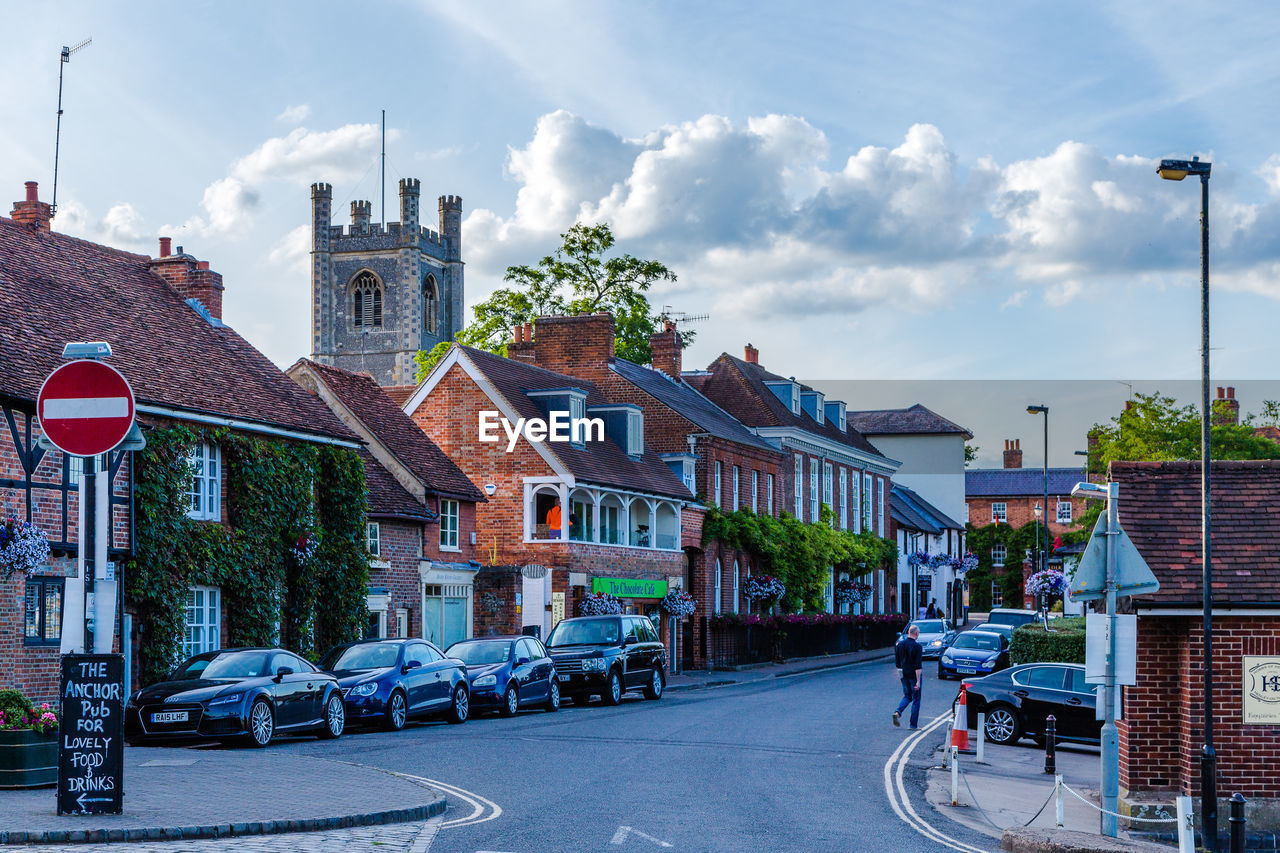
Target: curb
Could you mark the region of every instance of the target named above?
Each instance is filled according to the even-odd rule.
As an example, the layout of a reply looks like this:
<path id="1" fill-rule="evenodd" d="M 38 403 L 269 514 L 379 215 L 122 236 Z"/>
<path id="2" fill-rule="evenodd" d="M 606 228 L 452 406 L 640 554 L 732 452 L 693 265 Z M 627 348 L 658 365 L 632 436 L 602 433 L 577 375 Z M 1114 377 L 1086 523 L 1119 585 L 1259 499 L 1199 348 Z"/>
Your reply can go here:
<path id="1" fill-rule="evenodd" d="M 666 692 L 694 690 L 767 680 L 769 678 L 779 678 L 820 671 L 853 666 L 890 657 L 892 653 L 892 647 L 883 653 L 862 658 L 858 660 L 832 663 L 819 663 L 790 671 L 773 673 L 757 678 L 738 679 L 734 678 L 679 685 L 667 685 Z M 757 672 L 764 666 L 740 671 Z"/>
<path id="2" fill-rule="evenodd" d="M 0 832 L 0 845 L 29 845 L 217 839 L 261 835 L 332 830 L 346 828 L 423 821 L 445 814 L 446 799 L 438 794 L 430 803 L 416 807 L 325 818 L 290 819 L 169 827 L 159 827 L 107 829 L 102 828 L 88 829 Z"/>

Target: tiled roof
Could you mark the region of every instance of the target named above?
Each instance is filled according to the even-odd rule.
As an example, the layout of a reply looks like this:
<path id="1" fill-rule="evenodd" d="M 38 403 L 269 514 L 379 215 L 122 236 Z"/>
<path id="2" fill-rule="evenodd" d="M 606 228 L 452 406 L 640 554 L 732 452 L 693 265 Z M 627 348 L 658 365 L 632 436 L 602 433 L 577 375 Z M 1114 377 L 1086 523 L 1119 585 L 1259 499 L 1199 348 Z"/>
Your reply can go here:
<path id="1" fill-rule="evenodd" d="M 799 415 L 794 413 L 764 383 L 768 381 L 792 381 L 766 370 L 759 365 L 723 353 L 709 367 L 707 373 L 692 373 L 684 375 L 687 381 L 722 408 L 749 427 L 795 427 L 876 457 L 886 458 L 855 429 L 840 430 L 825 419 L 820 425 L 802 409 Z M 815 391 L 808 386 L 797 383 L 802 391 Z"/>
<path id="2" fill-rule="evenodd" d="M 382 386 L 382 390 L 392 401 L 398 407 L 402 407 L 409 399 L 413 394 L 417 387 L 416 385 L 395 385 L 391 386 Z"/>
<path id="3" fill-rule="evenodd" d="M 1110 467 L 1110 479 L 1120 483 L 1119 521 L 1161 584 L 1159 592 L 1137 599 L 1138 605 L 1189 606 L 1199 609 L 1202 605 L 1200 462 L 1175 461 L 1171 462 L 1114 462 Z M 1274 608 L 1280 601 L 1280 514 L 1275 513 L 1280 494 L 1280 460 L 1218 461 L 1212 463 L 1213 594 L 1216 605 L 1266 604 Z"/>
<path id="4" fill-rule="evenodd" d="M 215 328 L 195 312 L 169 284 L 148 270 L 148 256 L 125 252 L 54 232 L 39 231 L 0 216 L 0 392 L 33 402 L 47 373 L 62 363 L 62 347 L 66 341 L 108 341 L 115 353 L 109 362 L 127 377 L 139 403 L 210 414 L 286 428 L 310 434 L 356 441 L 354 435 L 319 401 L 292 382 L 275 365 L 229 327 Z"/>
<path id="5" fill-rule="evenodd" d="M 951 518 L 908 487 L 896 483 L 891 486 L 890 505 L 891 515 L 900 526 L 936 535 L 946 529 L 963 530 L 964 526 Z"/>
<path id="6" fill-rule="evenodd" d="M 566 443 L 546 444 L 551 453 L 564 463 L 575 479 L 588 483 L 686 499 L 693 497 L 683 483 L 648 445 L 639 459 L 633 459 L 613 441 L 607 439 L 602 442 L 589 442 L 583 450 Z M 587 407 L 611 405 L 598 388 L 591 382 L 469 347 L 460 347 L 464 354 L 488 379 L 503 398 L 512 404 L 519 416 L 544 418 L 544 413 L 527 391 L 572 388 L 585 390 Z"/>
<path id="7" fill-rule="evenodd" d="M 427 492 L 476 501 L 486 500 L 480 491 L 396 404 L 371 377 L 302 358 L 298 363 L 312 370 L 370 432 L 420 481 Z"/>
<path id="8" fill-rule="evenodd" d="M 745 427 L 742 423 L 682 379 L 674 379 L 659 371 L 644 367 L 620 358 L 613 358 L 610 363 L 611 368 L 622 377 L 712 435 L 742 444 L 774 451 L 778 450 Z"/>
<path id="9" fill-rule="evenodd" d="M 965 471 L 966 497 L 1009 497 L 1042 495 L 1044 491 L 1044 472 L 1042 468 L 1001 469 L 971 469 Z M 1048 491 L 1050 495 L 1069 495 L 1073 487 L 1086 479 L 1080 468 L 1048 468 Z"/>
<path id="10" fill-rule="evenodd" d="M 848 411 L 846 417 L 850 426 L 865 435 L 923 434 L 959 434 L 970 440 L 974 436 L 969 430 L 939 415 L 920 404 L 915 404 L 907 408 L 857 411 Z"/>
<path id="11" fill-rule="evenodd" d="M 359 453 L 364 464 L 369 505 L 369 516 L 398 516 L 426 520 L 432 515 L 426 506 L 410 494 L 365 448 L 361 448 Z"/>

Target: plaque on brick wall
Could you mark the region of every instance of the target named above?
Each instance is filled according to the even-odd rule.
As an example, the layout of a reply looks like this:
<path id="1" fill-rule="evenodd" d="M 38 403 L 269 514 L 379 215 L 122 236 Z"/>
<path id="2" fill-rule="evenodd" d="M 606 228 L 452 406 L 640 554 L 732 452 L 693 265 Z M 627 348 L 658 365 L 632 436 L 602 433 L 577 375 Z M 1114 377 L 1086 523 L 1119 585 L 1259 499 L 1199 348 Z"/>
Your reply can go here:
<path id="1" fill-rule="evenodd" d="M 1270 725 L 1280 724 L 1280 657 L 1270 656 L 1242 656 L 1243 687 L 1243 722 L 1247 724 Z"/>
<path id="2" fill-rule="evenodd" d="M 123 657 L 117 654 L 68 655 L 62 657 L 60 696 L 62 715 L 59 727 L 59 765 L 56 813 L 60 815 L 118 814 L 122 812 L 123 782 Z"/>

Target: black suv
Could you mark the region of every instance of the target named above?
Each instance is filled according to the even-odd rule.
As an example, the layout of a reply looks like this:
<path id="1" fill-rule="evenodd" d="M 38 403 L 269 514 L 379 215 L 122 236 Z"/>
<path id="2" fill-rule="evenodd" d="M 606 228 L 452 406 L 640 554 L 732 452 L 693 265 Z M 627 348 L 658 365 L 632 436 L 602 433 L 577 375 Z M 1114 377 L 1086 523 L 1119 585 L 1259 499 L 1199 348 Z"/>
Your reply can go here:
<path id="1" fill-rule="evenodd" d="M 643 616 L 611 615 L 567 619 L 559 622 L 549 635 L 546 646 L 559 678 L 562 694 L 583 705 L 591 695 L 599 695 L 606 705 L 618 705 L 627 690 L 642 689 L 647 699 L 659 699 L 664 691 L 666 676 L 666 651 L 649 619 Z"/>

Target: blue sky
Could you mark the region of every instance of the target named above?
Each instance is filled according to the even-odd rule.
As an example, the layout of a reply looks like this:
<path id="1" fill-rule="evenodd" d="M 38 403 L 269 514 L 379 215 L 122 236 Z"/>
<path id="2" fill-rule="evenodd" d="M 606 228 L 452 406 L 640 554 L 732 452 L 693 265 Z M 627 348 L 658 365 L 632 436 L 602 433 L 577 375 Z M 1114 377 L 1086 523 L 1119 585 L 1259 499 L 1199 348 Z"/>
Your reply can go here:
<path id="1" fill-rule="evenodd" d="M 652 300 L 689 313 L 710 313 L 685 361 L 692 367 L 753 342 L 770 368 L 785 375 L 834 379 L 1190 378 L 1198 375 L 1198 188 L 1157 180 L 1155 159 L 1196 154 L 1213 161 L 1214 372 L 1240 380 L 1270 377 L 1280 349 L 1274 329 L 1280 291 L 1279 19 L 1263 4 L 1235 4 L 1227 17 L 1184 3 L 989 4 L 980 11 L 954 4 L 538 3 L 50 3 L 10 8 L 0 40 L 10 77 L 0 100 L 0 184 L 17 200 L 23 180 L 36 179 L 49 199 L 59 47 L 93 37 L 67 68 L 58 229 L 151 254 L 162 232 L 226 275 L 225 318 L 282 366 L 308 351 L 307 185 L 331 181 L 340 223 L 352 198 L 378 199 L 376 121 L 387 109 L 389 218 L 398 176 L 421 177 L 424 195 L 462 194 L 468 305 L 488 295 L 507 265 L 541 258 L 576 218 L 611 221 L 626 251 L 667 261 L 680 278 Z"/>

